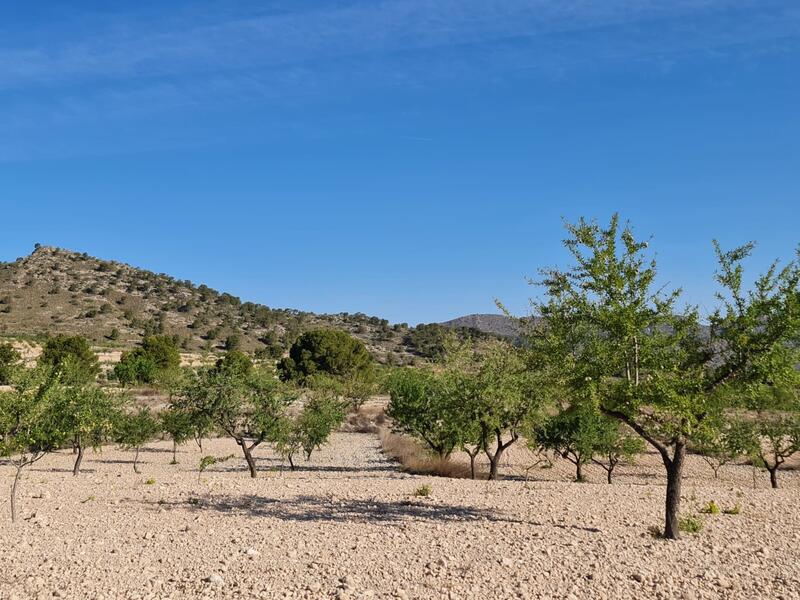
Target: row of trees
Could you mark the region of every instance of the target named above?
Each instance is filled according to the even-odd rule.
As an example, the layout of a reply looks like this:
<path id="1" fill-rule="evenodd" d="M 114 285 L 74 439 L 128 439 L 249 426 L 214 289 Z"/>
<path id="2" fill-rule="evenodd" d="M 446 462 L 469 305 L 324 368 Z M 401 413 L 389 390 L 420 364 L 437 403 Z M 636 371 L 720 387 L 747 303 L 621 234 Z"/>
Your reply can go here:
<path id="1" fill-rule="evenodd" d="M 716 466 L 744 455 L 769 470 L 773 486 L 777 486 L 777 471 L 787 458 L 800 449 L 800 354 L 800 263 L 796 259 L 781 267 L 776 261 L 749 286 L 745 283 L 743 264 L 754 248 L 752 243 L 724 252 L 715 241 L 719 307 L 702 318 L 698 309 L 682 302 L 680 290 L 669 291 L 658 284 L 656 262 L 648 257 L 648 242 L 637 240 L 631 228 L 614 216 L 607 227 L 584 220 L 569 226 L 565 246 L 573 261 L 570 268 L 541 270 L 542 295 L 531 302 L 535 318 L 521 320 L 524 334 L 519 347 L 499 345 L 477 357 L 450 352 L 441 370 L 401 371 L 390 380 L 391 399 L 389 413 L 398 429 L 421 439 L 435 452 L 444 457 L 459 448 L 468 453 L 473 463 L 478 452 L 485 452 L 490 464 L 489 479 L 497 477 L 497 464 L 505 449 L 522 437 L 535 446 L 552 449 L 575 463 L 577 479 L 582 477 L 581 467 L 590 460 L 603 465 L 610 479 L 615 464 L 648 444 L 658 452 L 665 467 L 666 483 L 664 537 L 677 538 L 683 468 L 688 448 L 693 445 Z"/>
<path id="2" fill-rule="evenodd" d="M 314 389 L 300 389 L 292 383 L 278 380 L 271 369 L 255 367 L 247 356 L 237 351 L 230 351 L 209 368 L 190 370 L 168 364 L 159 369 L 158 383 L 168 392 L 169 406 L 158 414 L 133 405 L 122 391 L 103 388 L 95 381 L 96 371 L 86 366 L 95 364 L 80 342 L 61 344 L 72 351 L 63 351 L 56 359 L 52 352 L 45 352 L 34 368 L 25 368 L 17 358 L 8 362 L 10 390 L 0 392 L 0 455 L 9 459 L 15 470 L 11 493 L 11 516 L 16 519 L 16 493 L 22 471 L 52 451 L 72 446 L 74 453 L 73 475 L 79 474 L 85 450 L 111 441 L 134 451 L 133 470 L 138 473 L 139 449 L 148 441 L 165 433 L 173 440 L 173 463 L 176 459 L 177 446 L 193 439 L 202 447 L 202 439 L 216 434 L 228 436 L 240 446 L 251 476 L 256 478 L 257 468 L 252 452 L 263 443 L 268 442 L 295 468 L 295 457 L 301 450 L 307 461 L 343 421 L 347 406 L 338 386 L 317 385 Z M 300 398 L 302 407 L 293 409 L 294 401 Z"/>
<path id="3" fill-rule="evenodd" d="M 489 463 L 488 480 L 496 479 L 501 458 L 509 447 L 522 438 L 534 451 L 549 450 L 574 463 L 577 481 L 584 481 L 583 466 L 592 461 L 604 468 L 610 484 L 614 469 L 622 461 L 642 451 L 644 446 L 631 430 L 603 414 L 590 405 L 578 404 L 556 411 L 557 400 L 547 384 L 526 361 L 525 353 L 507 344 L 496 343 L 484 353 L 474 355 L 465 347 L 450 346 L 445 363 L 438 369 L 403 369 L 395 371 L 388 382 L 391 396 L 388 412 L 396 430 L 416 437 L 441 458 L 448 458 L 456 449 L 469 455 L 472 478 L 476 478 L 476 460 L 479 454 L 485 454 Z"/>

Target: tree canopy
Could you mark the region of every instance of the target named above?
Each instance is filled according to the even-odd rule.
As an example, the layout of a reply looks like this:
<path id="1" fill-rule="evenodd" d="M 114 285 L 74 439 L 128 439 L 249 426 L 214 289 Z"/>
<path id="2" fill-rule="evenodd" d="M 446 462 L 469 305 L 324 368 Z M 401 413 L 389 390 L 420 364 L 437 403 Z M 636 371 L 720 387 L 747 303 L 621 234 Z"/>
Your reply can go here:
<path id="1" fill-rule="evenodd" d="M 372 368 L 373 360 L 363 343 L 342 330 L 320 329 L 302 334 L 292 346 L 287 357 L 279 362 L 279 374 L 284 381 L 292 380 L 302 383 L 316 375 L 328 375 L 338 378 L 344 379 L 356 376 Z"/>

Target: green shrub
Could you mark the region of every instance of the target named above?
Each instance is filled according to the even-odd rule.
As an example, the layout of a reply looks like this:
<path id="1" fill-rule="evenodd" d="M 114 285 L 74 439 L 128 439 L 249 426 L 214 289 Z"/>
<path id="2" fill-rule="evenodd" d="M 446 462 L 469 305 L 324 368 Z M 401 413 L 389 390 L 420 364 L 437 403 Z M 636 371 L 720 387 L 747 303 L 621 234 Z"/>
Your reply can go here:
<path id="1" fill-rule="evenodd" d="M 687 515 L 679 518 L 679 530 L 686 533 L 697 534 L 703 529 L 704 525 L 703 520 L 693 515 Z"/>
<path id="2" fill-rule="evenodd" d="M 741 510 L 740 504 L 736 503 L 733 507 L 726 509 L 723 510 L 723 513 L 727 515 L 736 515 L 740 514 Z"/>
<path id="3" fill-rule="evenodd" d="M 716 515 L 720 513 L 720 509 L 714 500 L 711 500 L 702 508 L 700 512 L 704 514 Z"/>

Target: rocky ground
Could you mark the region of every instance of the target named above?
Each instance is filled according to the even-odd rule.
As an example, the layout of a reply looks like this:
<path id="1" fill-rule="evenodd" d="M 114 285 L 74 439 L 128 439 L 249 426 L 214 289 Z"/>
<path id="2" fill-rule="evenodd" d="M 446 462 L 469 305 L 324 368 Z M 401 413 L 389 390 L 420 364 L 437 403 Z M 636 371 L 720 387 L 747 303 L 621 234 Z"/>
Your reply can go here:
<path id="1" fill-rule="evenodd" d="M 179 453 L 180 465 L 170 465 L 170 443 L 154 443 L 142 455 L 142 475 L 133 473 L 130 453 L 109 448 L 85 458 L 85 472 L 75 479 L 70 472 L 72 455 L 66 451 L 47 457 L 29 469 L 20 487 L 21 519 L 13 527 L 8 519 L 7 486 L 0 511 L 0 598 L 616 598 L 800 598 L 800 472 L 782 473 L 783 490 L 768 490 L 765 476 L 744 466 L 725 466 L 716 482 L 706 464 L 692 456 L 684 489 L 684 513 L 696 513 L 712 499 L 724 510 L 739 505 L 740 514 L 703 515 L 704 530 L 672 543 L 648 534 L 648 527 L 660 525 L 663 502 L 663 471 L 653 454 L 621 469 L 617 484 L 606 485 L 601 469 L 589 468 L 590 483 L 570 483 L 569 465 L 560 460 L 554 468 L 524 470 L 531 457 L 519 449 L 504 468 L 509 480 L 490 482 L 404 475 L 381 455 L 375 435 L 342 432 L 297 472 L 278 471 L 279 462 L 266 448 L 260 452 L 261 477 L 251 481 L 239 456 L 209 469 L 198 482 L 199 450 L 188 446 Z M 232 442 L 217 440 L 206 443 L 204 454 L 225 455 L 238 451 Z M 12 469 L 0 464 L 0 478 L 10 487 Z M 429 497 L 414 496 L 425 483 L 432 489 Z"/>

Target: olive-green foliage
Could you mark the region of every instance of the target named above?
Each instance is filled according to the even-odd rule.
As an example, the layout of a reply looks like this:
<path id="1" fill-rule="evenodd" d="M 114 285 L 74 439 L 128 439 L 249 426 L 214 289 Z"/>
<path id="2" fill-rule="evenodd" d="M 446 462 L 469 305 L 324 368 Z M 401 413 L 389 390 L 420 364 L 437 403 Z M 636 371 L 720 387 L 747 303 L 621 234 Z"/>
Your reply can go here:
<path id="1" fill-rule="evenodd" d="M 2 343 L 0 346 L 0 385 L 9 385 L 12 381 L 14 373 L 21 365 L 21 354 L 9 343 Z"/>
<path id="2" fill-rule="evenodd" d="M 680 519 L 678 524 L 680 531 L 693 534 L 696 534 L 703 530 L 705 524 L 702 519 L 693 515 L 686 515 Z"/>
<path id="3" fill-rule="evenodd" d="M 409 330 L 404 339 L 405 344 L 410 347 L 415 354 L 433 360 L 439 360 L 445 355 L 446 351 L 447 342 L 456 335 L 453 330 L 437 323 L 431 324 L 421 324 Z"/>
<path id="4" fill-rule="evenodd" d="M 256 465 L 251 453 L 259 445 L 267 439 L 281 421 L 286 408 L 296 397 L 286 385 L 275 380 L 271 373 L 255 369 L 246 374 L 236 370 L 215 367 L 200 371 L 187 387 L 181 398 L 174 403 L 176 407 L 188 411 L 196 422 L 208 422 L 229 436 L 241 447 L 252 477 L 256 477 Z"/>
<path id="5" fill-rule="evenodd" d="M 241 345 L 241 335 L 237 333 L 233 333 L 228 336 L 225 340 L 224 346 L 227 351 L 231 351 L 238 350 Z"/>
<path id="6" fill-rule="evenodd" d="M 390 403 L 386 413 L 392 420 L 396 430 L 410 435 L 425 442 L 431 450 L 444 459 L 455 449 L 470 446 L 476 454 L 478 448 L 486 454 L 490 463 L 489 479 L 497 478 L 499 461 L 504 451 L 518 440 L 525 424 L 535 421 L 548 400 L 543 382 L 527 369 L 523 353 L 508 344 L 497 342 L 482 353 L 474 353 L 464 346 L 449 350 L 443 370 L 399 368 L 389 378 Z"/>
<path id="7" fill-rule="evenodd" d="M 643 453 L 645 449 L 645 442 L 627 426 L 601 414 L 602 423 L 599 429 L 599 435 L 596 441 L 592 461 L 603 468 L 607 474 L 607 482 L 612 484 L 613 471 L 618 464 L 623 461 L 633 461 L 637 455 Z"/>
<path id="8" fill-rule="evenodd" d="M 121 384 L 154 383 L 158 380 L 160 373 L 179 368 L 180 364 L 180 353 L 172 337 L 152 335 L 145 338 L 140 346 L 128 352 L 123 353 L 120 362 L 115 366 L 114 373 Z"/>
<path id="9" fill-rule="evenodd" d="M 42 353 L 39 358 L 39 364 L 48 365 L 57 369 L 69 361 L 73 362 L 73 373 L 81 379 L 88 381 L 94 380 L 100 371 L 99 362 L 97 356 L 92 350 L 88 340 L 81 336 L 58 335 L 48 338 L 44 345 Z"/>
<path id="10" fill-rule="evenodd" d="M 419 497 L 429 497 L 432 493 L 432 487 L 428 484 L 424 484 L 418 488 L 414 492 L 414 496 Z"/>
<path id="11" fill-rule="evenodd" d="M 168 434 L 173 441 L 175 446 L 183 444 L 192 438 L 195 432 L 195 425 L 191 415 L 188 411 L 179 409 L 174 407 L 170 407 L 160 413 L 161 429 Z"/>
<path id="12" fill-rule="evenodd" d="M 787 390 L 769 386 L 753 386 L 746 401 L 747 407 L 756 411 L 754 418 L 746 416 L 736 419 L 731 425 L 731 433 L 739 447 L 744 449 L 743 453 L 750 457 L 754 464 L 768 471 L 772 488 L 778 488 L 778 471 L 785 462 L 796 453 L 800 452 L 800 389 Z"/>
<path id="13" fill-rule="evenodd" d="M 491 340 L 497 337 L 474 329 L 463 327 L 449 327 L 436 323 L 430 324 L 420 324 L 409 330 L 404 337 L 404 342 L 416 355 L 435 361 L 441 361 L 448 353 L 448 347 L 455 343 L 462 343 L 473 344 L 480 340 Z"/>
<path id="14" fill-rule="evenodd" d="M 707 417 L 695 431 L 692 437 L 695 452 L 709 465 L 714 473 L 714 477 L 718 478 L 721 467 L 734 461 L 739 457 L 750 453 L 752 444 L 751 432 L 742 423 L 732 419 L 728 416 L 719 413 Z"/>
<path id="15" fill-rule="evenodd" d="M 644 444 L 640 439 L 623 431 L 620 423 L 605 416 L 590 403 L 575 403 L 565 408 L 536 428 L 528 443 L 535 448 L 550 450 L 573 463 L 576 468 L 576 481 L 584 481 L 582 466 L 592 461 L 606 470 L 608 482 L 611 483 L 613 470 L 621 460 L 629 459 L 644 449 Z"/>
<path id="16" fill-rule="evenodd" d="M 588 406 L 577 404 L 564 409 L 546 421 L 535 430 L 535 435 L 530 442 L 544 449 L 550 450 L 573 463 L 576 467 L 576 481 L 584 481 L 582 467 L 592 459 L 601 434 L 602 422 L 599 415 Z"/>
<path id="17" fill-rule="evenodd" d="M 253 368 L 253 364 L 250 358 L 243 353 L 237 350 L 229 350 L 216 362 L 215 367 L 217 370 L 231 373 L 235 373 L 245 377 L 252 373 Z"/>
<path id="18" fill-rule="evenodd" d="M 67 439 L 56 408 L 56 400 L 63 391 L 63 386 L 54 368 L 46 364 L 42 364 L 34 369 L 22 370 L 16 374 L 13 383 L 13 390 L 0 392 L 0 456 L 7 458 L 16 471 L 14 482 L 11 490 L 11 519 L 16 521 L 16 495 L 17 485 L 22 469 L 60 447 Z"/>
<path id="19" fill-rule="evenodd" d="M 542 271 L 546 297 L 533 305 L 538 317 L 526 340 L 546 357 L 556 378 L 576 401 L 595 401 L 606 414 L 624 422 L 659 452 L 667 473 L 665 537 L 678 537 L 678 513 L 682 472 L 688 441 L 706 418 L 722 410 L 720 388 L 741 389 L 757 381 L 773 382 L 796 375 L 798 322 L 800 318 L 800 266 L 795 260 L 781 270 L 773 267 L 755 281 L 752 291 L 744 291 L 742 262 L 752 252 L 752 243 L 725 253 L 715 244 L 719 265 L 716 278 L 720 288 L 720 308 L 711 314 L 709 328 L 703 332 L 696 308 L 678 308 L 679 291 L 668 293 L 656 282 L 656 262 L 647 257 L 648 242 L 637 240 L 629 226 L 621 228 L 616 214 L 607 228 L 584 220 L 568 227 L 569 236 L 565 243 L 573 258 L 573 266 L 566 270 L 550 269 Z"/>
<path id="20" fill-rule="evenodd" d="M 235 457 L 232 453 L 229 455 L 216 457 L 212 455 L 206 455 L 201 458 L 199 462 L 198 471 L 198 483 L 200 480 L 200 478 L 203 472 L 211 466 L 225 462 Z"/>
<path id="21" fill-rule="evenodd" d="M 139 447 L 157 435 L 160 430 L 160 424 L 149 409 L 145 408 L 141 408 L 132 412 L 122 412 L 118 415 L 114 430 L 115 434 L 115 441 L 125 448 L 135 448 Z"/>
<path id="22" fill-rule="evenodd" d="M 393 372 L 389 379 L 390 400 L 387 410 L 387 416 L 392 420 L 394 429 L 423 441 L 430 449 L 441 457 L 448 457 L 461 441 L 462 429 L 459 422 L 455 417 L 457 408 L 454 397 L 448 393 L 442 376 L 429 369 L 399 368 Z"/>
<path id="23" fill-rule="evenodd" d="M 70 440 L 77 451 L 73 472 L 76 476 L 79 471 L 84 448 L 88 447 L 97 448 L 110 437 L 119 418 L 118 408 L 119 404 L 116 398 L 95 384 L 82 382 L 73 379 L 71 383 L 62 387 L 54 399 L 54 407 L 62 434 Z"/>
<path id="24" fill-rule="evenodd" d="M 356 376 L 373 367 L 372 358 L 361 341 L 340 330 L 322 329 L 303 333 L 292 346 L 288 357 L 281 360 L 279 364 L 279 374 L 284 381 L 290 380 L 302 383 L 308 378 L 322 374 L 344 379 Z"/>
<path id="25" fill-rule="evenodd" d="M 293 458 L 295 453 L 302 450 L 305 455 L 306 460 L 309 460 L 314 450 L 319 448 L 328 441 L 331 433 L 343 422 L 345 415 L 345 404 L 335 396 L 328 393 L 314 393 L 306 400 L 300 413 L 293 417 L 284 415 L 271 434 L 270 438 L 279 454 L 288 459 L 291 469 L 295 468 Z"/>

